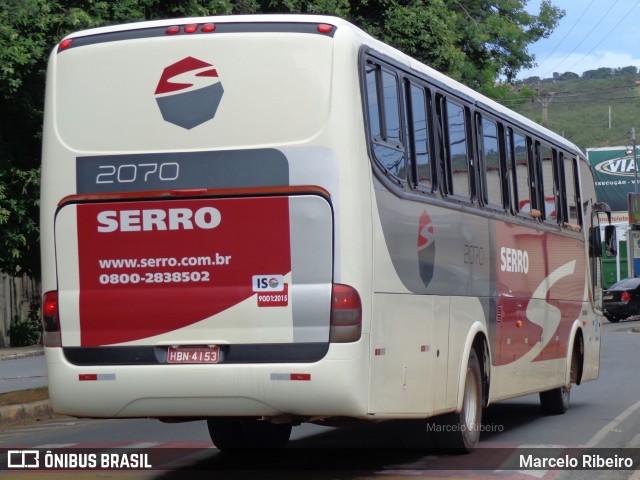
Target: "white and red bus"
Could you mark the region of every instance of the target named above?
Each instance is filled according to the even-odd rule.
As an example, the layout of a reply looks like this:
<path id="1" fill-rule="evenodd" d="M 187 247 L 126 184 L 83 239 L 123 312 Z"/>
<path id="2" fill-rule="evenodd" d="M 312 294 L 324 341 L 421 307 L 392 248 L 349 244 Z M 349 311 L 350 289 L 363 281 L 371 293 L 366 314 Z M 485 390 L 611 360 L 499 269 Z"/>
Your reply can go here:
<path id="1" fill-rule="evenodd" d="M 50 399 L 56 412 L 79 417 L 117 418 L 154 417 L 164 420 L 207 419 L 213 443 L 221 449 L 286 445 L 293 424 L 341 419 L 429 419 L 442 427 L 442 445 L 471 450 L 478 443 L 483 407 L 499 400 L 539 392 L 544 411 L 561 414 L 568 407 L 570 386 L 598 377 L 601 331 L 598 215 L 592 174 L 584 156 L 575 145 L 373 38 L 341 19 L 323 16 L 268 15 L 197 18 L 148 22 L 94 29 L 70 35 L 54 48 L 48 70 L 43 147 L 41 222 L 43 270 L 43 316 Z"/>

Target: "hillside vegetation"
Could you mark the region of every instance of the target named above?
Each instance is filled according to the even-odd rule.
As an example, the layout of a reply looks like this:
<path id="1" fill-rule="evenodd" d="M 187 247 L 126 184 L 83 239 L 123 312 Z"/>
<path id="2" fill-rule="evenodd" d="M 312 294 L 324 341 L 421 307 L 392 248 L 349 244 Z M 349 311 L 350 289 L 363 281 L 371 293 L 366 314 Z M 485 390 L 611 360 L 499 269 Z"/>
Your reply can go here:
<path id="1" fill-rule="evenodd" d="M 631 127 L 636 128 L 636 142 L 640 146 L 640 76 L 636 67 L 628 67 L 621 69 L 603 69 L 587 72 L 581 77 L 573 73 L 557 74 L 551 79 L 541 79 L 534 77 L 518 82 L 511 93 L 516 94 L 521 98 L 506 98 L 497 100 L 538 123 L 543 124 L 543 108 L 542 103 L 547 102 L 547 127 L 576 144 L 582 149 L 612 146 L 631 146 Z"/>

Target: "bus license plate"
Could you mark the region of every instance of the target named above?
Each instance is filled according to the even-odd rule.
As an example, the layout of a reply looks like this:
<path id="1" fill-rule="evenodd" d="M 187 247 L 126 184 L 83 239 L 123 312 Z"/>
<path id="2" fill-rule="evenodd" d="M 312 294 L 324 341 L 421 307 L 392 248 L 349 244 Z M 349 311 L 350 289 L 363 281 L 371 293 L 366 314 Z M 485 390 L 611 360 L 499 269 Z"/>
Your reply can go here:
<path id="1" fill-rule="evenodd" d="M 214 364 L 219 362 L 219 346 L 170 346 L 168 352 L 167 363 L 174 364 Z"/>

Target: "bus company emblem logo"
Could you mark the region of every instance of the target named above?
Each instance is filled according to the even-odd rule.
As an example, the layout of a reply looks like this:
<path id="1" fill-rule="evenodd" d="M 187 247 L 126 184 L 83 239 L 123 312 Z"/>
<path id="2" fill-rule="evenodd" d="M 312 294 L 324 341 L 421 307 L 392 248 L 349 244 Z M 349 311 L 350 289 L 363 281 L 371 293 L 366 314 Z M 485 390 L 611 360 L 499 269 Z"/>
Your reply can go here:
<path id="1" fill-rule="evenodd" d="M 155 92 L 155 98 L 163 118 L 168 122 L 186 129 L 191 129 L 214 118 L 224 91 L 216 69 L 210 64 L 192 57 L 188 57 L 166 67 L 163 71 Z"/>
<path id="2" fill-rule="evenodd" d="M 418 226 L 418 238 L 417 242 L 419 269 L 420 276 L 425 286 L 428 286 L 433 277 L 435 258 L 435 240 L 434 229 L 432 221 L 426 210 L 424 210 L 419 219 Z"/>

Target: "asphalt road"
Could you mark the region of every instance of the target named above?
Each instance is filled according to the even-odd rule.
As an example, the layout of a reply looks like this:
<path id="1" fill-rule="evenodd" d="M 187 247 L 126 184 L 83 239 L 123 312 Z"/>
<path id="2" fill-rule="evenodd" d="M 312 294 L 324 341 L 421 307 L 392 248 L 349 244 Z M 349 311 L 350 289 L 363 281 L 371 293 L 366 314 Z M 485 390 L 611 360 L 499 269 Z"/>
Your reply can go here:
<path id="1" fill-rule="evenodd" d="M 0 393 L 15 391 L 44 386 L 47 386 L 46 369 L 45 361 L 43 355 L 0 361 Z"/>

